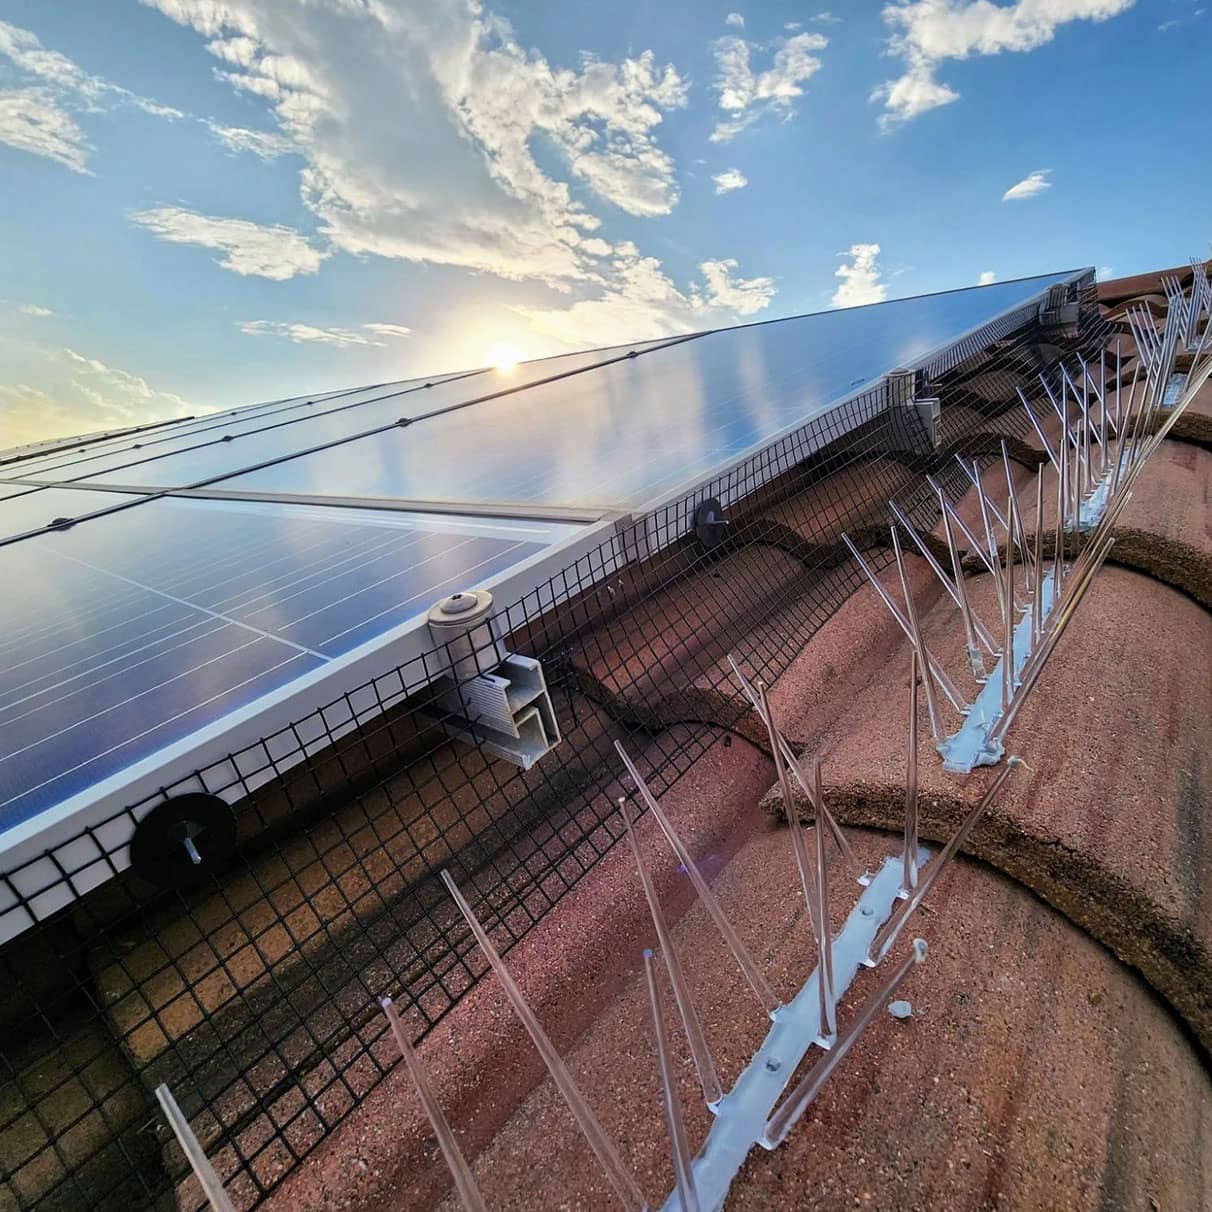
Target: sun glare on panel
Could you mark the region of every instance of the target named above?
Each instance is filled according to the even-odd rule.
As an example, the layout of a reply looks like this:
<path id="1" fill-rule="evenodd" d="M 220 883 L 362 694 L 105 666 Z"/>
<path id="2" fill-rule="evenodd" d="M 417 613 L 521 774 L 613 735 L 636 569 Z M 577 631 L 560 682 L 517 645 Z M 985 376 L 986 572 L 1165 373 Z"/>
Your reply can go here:
<path id="1" fill-rule="evenodd" d="M 487 365 L 502 373 L 509 374 L 514 370 L 519 362 L 523 360 L 523 355 L 517 347 L 507 344 L 498 344 L 488 350 L 485 360 Z"/>

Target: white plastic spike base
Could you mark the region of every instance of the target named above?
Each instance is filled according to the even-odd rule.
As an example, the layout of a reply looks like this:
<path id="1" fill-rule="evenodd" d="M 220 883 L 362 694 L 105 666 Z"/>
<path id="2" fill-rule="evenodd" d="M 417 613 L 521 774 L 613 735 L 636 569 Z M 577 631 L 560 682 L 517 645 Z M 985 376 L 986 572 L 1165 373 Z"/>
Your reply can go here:
<path id="1" fill-rule="evenodd" d="M 726 1097 L 712 1108 L 716 1116 L 704 1145 L 691 1165 L 702 1212 L 719 1212 L 723 1207 L 732 1181 L 755 1145 L 767 1148 L 762 1139 L 771 1114 L 807 1052 L 821 1037 L 818 967 L 793 999 L 776 1011 L 767 1037 Z M 877 932 L 896 907 L 903 870 L 902 856 L 888 857 L 860 897 L 832 944 L 835 991 L 839 1001 L 864 966 Z M 663 1204 L 663 1212 L 685 1212 L 675 1190 Z M 923 867 L 931 856 L 924 848 L 920 852 Z"/>

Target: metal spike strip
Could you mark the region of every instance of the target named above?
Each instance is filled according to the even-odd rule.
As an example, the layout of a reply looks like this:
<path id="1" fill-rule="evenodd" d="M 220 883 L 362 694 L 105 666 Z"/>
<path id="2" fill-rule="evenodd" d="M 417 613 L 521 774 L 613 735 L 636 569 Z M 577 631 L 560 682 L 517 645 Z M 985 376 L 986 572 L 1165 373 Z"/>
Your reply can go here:
<path id="1" fill-rule="evenodd" d="M 969 647 L 974 647 L 978 639 L 990 654 L 998 651 L 994 639 L 980 619 L 968 607 L 964 594 L 962 573 L 957 572 L 954 580 L 945 573 L 917 531 L 912 525 L 894 498 L 889 503 L 893 516 L 901 525 L 922 556 L 930 566 L 965 618 Z M 953 541 L 950 548 L 954 552 Z"/>
<path id="2" fill-rule="evenodd" d="M 911 893 L 882 927 L 873 941 L 869 954 L 869 962 L 875 965 L 887 955 L 904 926 L 937 882 L 980 817 L 999 795 L 1007 779 L 1023 762 L 1013 755 L 1000 770 L 979 802 L 969 813 L 939 855 L 927 868 L 924 876 Z"/>
<path id="3" fill-rule="evenodd" d="M 999 457 L 1005 482 L 1004 510 L 994 501 L 978 463 L 955 457 L 975 493 L 983 539 L 974 534 L 931 476 L 952 566 L 948 575 L 896 501 L 891 501 L 891 545 L 905 603 L 894 602 L 848 535 L 842 536 L 857 564 L 909 640 L 920 674 L 931 730 L 947 770 L 963 773 L 1003 757 L 1006 732 L 1033 688 L 1043 666 L 1113 544 L 1112 529 L 1127 502 L 1138 474 L 1212 371 L 1212 286 L 1202 265 L 1195 270 L 1189 294 L 1174 277 L 1166 282 L 1169 309 L 1160 327 L 1145 307 L 1131 306 L 1123 313 L 1140 355 L 1129 386 L 1125 382 L 1121 347 L 1114 350 L 1114 379 L 1109 382 L 1107 350 L 1095 360 L 1080 356 L 1039 377 L 1043 411 L 1018 387 L 1018 396 L 1046 457 L 1034 483 L 1035 535 L 1027 527 L 1007 445 L 1003 441 Z M 960 614 L 975 698 L 969 705 L 927 645 L 915 605 L 899 533 L 906 533 Z M 964 583 L 957 529 L 994 579 L 1001 634 L 996 642 L 972 608 Z M 1045 475 L 1055 475 L 1055 551 L 1049 568 L 1043 550 Z M 945 735 L 935 685 L 963 718 L 957 730 Z M 1178 351 L 1193 341 L 1195 348 L 1185 375 L 1174 374 Z M 1049 406 L 1060 426 L 1054 441 L 1043 418 Z M 997 661 L 987 675 L 981 648 Z M 1068 558 L 1080 537 L 1081 555 Z M 1015 562 L 1021 563 L 1022 577 L 1016 586 Z"/>
<path id="4" fill-rule="evenodd" d="M 644 953 L 644 963 L 663 1099 L 673 1158 L 677 1195 L 685 1212 L 699 1212 L 699 1204 L 692 1166 L 692 1161 L 676 1079 L 668 1052 L 664 1019 L 655 975 L 653 952 L 647 948 Z"/>
<path id="5" fill-rule="evenodd" d="M 662 1212 L 681 1212 L 691 1206 L 722 1209 L 731 1183 L 755 1144 L 771 1150 L 780 1144 L 863 1031 L 926 952 L 922 939 L 887 972 L 863 1005 L 844 1025 L 837 1020 L 837 1004 L 862 968 L 875 966 L 872 955 L 886 956 L 898 932 L 938 880 L 981 813 L 992 802 L 1019 761 L 1015 758 L 995 779 L 977 807 L 938 859 L 919 847 L 917 834 L 915 745 L 916 739 L 916 668 L 910 695 L 910 740 L 904 854 L 888 857 L 862 893 L 840 932 L 832 936 L 823 844 L 828 832 L 824 813 L 818 813 L 815 835 L 815 880 L 799 879 L 807 897 L 816 899 L 815 930 L 820 937 L 818 963 L 795 996 L 775 1011 L 767 1037 L 723 1099 L 711 1109 L 715 1116 L 707 1138 L 664 1203 Z M 770 733 L 772 753 L 780 755 L 788 748 L 778 729 L 763 685 L 752 688 L 730 656 L 740 685 Z M 814 1044 L 824 1055 L 787 1094 L 798 1066 Z M 808 794 L 813 804 L 824 805 L 820 761 L 814 759 Z M 666 1096 L 666 1110 L 677 1168 L 679 1107 L 672 1108 Z M 656 1005 L 656 992 L 650 953 L 645 956 L 651 1002 Z M 792 793 L 785 767 L 778 783 L 784 797 Z M 644 795 L 648 789 L 630 761 L 627 768 Z M 688 871 L 692 871 L 685 849 L 673 847 Z M 659 1038 L 663 1038 L 663 1023 L 656 1008 L 653 1013 Z M 672 825 L 658 817 L 658 825 L 668 838 Z M 788 821 L 795 819 L 794 804 L 788 804 Z"/>
<path id="6" fill-rule="evenodd" d="M 913 643 L 913 633 L 910 623 L 902 611 L 887 594 L 876 575 L 848 534 L 842 534 L 842 540 L 908 639 Z M 954 708 L 963 715 L 968 709 L 968 703 L 934 659 L 927 653 L 931 661 L 931 668 L 938 680 L 939 686 Z"/>
<path id="7" fill-rule="evenodd" d="M 902 897 L 908 897 L 917 886 L 919 875 L 918 813 L 918 700 L 917 687 L 919 670 L 916 652 L 912 652 L 910 669 L 906 777 L 906 803 L 903 854 L 903 873 L 901 891 Z"/>
<path id="8" fill-rule="evenodd" d="M 690 878 L 701 901 L 711 917 L 763 1009 L 768 1015 L 773 1016 L 781 1004 L 764 976 L 735 932 L 685 844 L 668 818 L 621 743 L 616 740 L 615 748 L 646 804 Z"/>
<path id="9" fill-rule="evenodd" d="M 380 1004 L 435 1135 L 444 1159 L 453 1178 L 459 1202 L 467 1212 L 488 1212 L 465 1157 L 433 1091 L 425 1071 L 413 1049 L 392 998 L 381 998 Z"/>
<path id="10" fill-rule="evenodd" d="M 816 905 L 816 889 L 803 835 L 803 827 L 792 789 L 780 742 L 781 738 L 774 727 L 764 683 L 759 681 L 756 686 L 759 697 L 757 708 L 767 728 L 778 782 L 783 799 L 785 813 L 805 905 L 811 927 L 819 949 L 820 937 L 817 928 Z"/>
<path id="11" fill-rule="evenodd" d="M 766 1125 L 761 1143 L 769 1150 L 780 1145 L 877 1012 L 887 1004 L 899 986 L 916 965 L 924 961 L 927 954 L 927 943 L 921 938 L 915 940 L 911 950 L 890 973 L 883 983 L 869 997 L 830 1052 L 813 1066 L 793 1091 L 775 1111 Z"/>
<path id="12" fill-rule="evenodd" d="M 896 527 L 892 526 L 890 530 L 897 568 L 911 631 L 911 643 L 923 672 L 923 683 L 930 726 L 936 744 L 941 743 L 943 734 L 934 691 L 934 663 L 924 644 L 914 599 Z"/>
<path id="13" fill-rule="evenodd" d="M 607 1180 L 624 1208 L 638 1212 L 647 1212 L 647 1203 L 633 1175 L 623 1162 L 610 1138 L 584 1098 L 559 1054 L 541 1026 L 477 917 L 446 869 L 441 872 L 442 880 L 498 979 L 516 1015 L 531 1037 L 551 1076 L 606 1174 Z"/>
<path id="14" fill-rule="evenodd" d="M 155 1090 L 156 1097 L 169 1124 L 213 1212 L 234 1212 L 234 1206 L 198 1140 L 189 1122 L 181 1111 L 169 1087 L 162 1082 Z"/>
<path id="15" fill-rule="evenodd" d="M 712 1108 L 723 1099 L 723 1091 L 696 1007 L 685 978 L 680 958 L 667 925 L 658 896 L 637 838 L 630 807 L 625 797 L 620 797 L 618 803 L 653 922 L 659 945 L 669 975 L 675 998 L 707 1107 Z"/>
<path id="16" fill-rule="evenodd" d="M 865 885 L 868 879 L 836 821 L 825 804 L 816 802 L 813 788 L 791 746 L 771 725 L 771 721 L 760 696 L 745 676 L 732 654 L 727 657 L 731 669 L 748 701 L 770 734 L 778 738 L 778 745 L 783 760 L 794 775 L 815 813 L 823 817 L 839 849 L 848 868 L 855 872 L 858 882 Z"/>
<path id="17" fill-rule="evenodd" d="M 818 988 L 820 1007 L 820 1029 L 816 1042 L 823 1047 L 830 1047 L 837 1034 L 836 1004 L 837 998 L 834 978 L 827 861 L 825 850 L 825 834 L 819 817 L 814 828 L 814 842 L 816 885 L 816 922 L 819 956 L 819 973 Z M 824 803 L 820 758 L 813 758 L 813 786 L 816 803 Z"/>

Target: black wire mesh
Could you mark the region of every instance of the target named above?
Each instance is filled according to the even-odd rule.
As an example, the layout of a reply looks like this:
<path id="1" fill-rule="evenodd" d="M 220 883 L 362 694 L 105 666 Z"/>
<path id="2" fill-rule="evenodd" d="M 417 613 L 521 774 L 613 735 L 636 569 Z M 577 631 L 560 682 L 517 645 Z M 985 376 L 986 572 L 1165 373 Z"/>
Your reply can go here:
<path id="1" fill-rule="evenodd" d="M 609 540 L 506 609 L 478 662 L 490 667 L 511 651 L 541 660 L 565 739 L 529 771 L 500 760 L 464 731 L 471 708 L 448 674 L 450 653 L 436 649 L 80 835 L 70 848 L 47 852 L 55 872 L 32 890 L 20 869 L 2 881 L 33 924 L 0 951 L 0 1210 L 203 1205 L 155 1106 L 153 1088 L 167 1081 L 239 1207 L 253 1207 L 366 1096 L 397 1060 L 375 999 L 389 993 L 405 1008 L 418 1040 L 443 1018 L 486 968 L 436 876 L 448 866 L 506 951 L 548 913 L 622 836 L 614 801 L 624 790 L 612 742 L 641 735 L 652 788 L 660 795 L 727 729 L 745 731 L 745 709 L 729 677 L 724 657 L 735 652 L 752 675 L 772 682 L 863 580 L 839 540 L 845 531 L 886 567 L 887 501 L 894 495 L 914 525 L 929 531 L 939 518 L 927 473 L 956 501 L 968 486 L 955 454 L 989 464 L 1006 438 L 1015 450 L 1030 426 L 1015 389 L 1036 396 L 1036 374 L 1076 348 L 1094 353 L 1109 339 L 1086 281 L 1077 325 L 1044 331 L 1031 307 L 971 335 L 915 375 L 916 395 L 942 401 L 935 445 L 921 413 L 876 389 L 783 438 L 682 501 L 618 528 Z M 130 872 L 109 838 L 179 792 L 201 790 L 237 804 L 238 848 L 227 868 L 190 892 L 162 892 Z M 712 497 L 722 503 L 729 522 L 709 551 L 692 533 L 695 507 Z"/>

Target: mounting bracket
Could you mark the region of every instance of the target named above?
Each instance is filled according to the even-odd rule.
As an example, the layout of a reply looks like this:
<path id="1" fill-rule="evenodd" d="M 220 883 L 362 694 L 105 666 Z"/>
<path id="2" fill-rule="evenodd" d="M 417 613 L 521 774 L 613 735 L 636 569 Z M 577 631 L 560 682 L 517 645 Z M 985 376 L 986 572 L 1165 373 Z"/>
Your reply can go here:
<path id="1" fill-rule="evenodd" d="M 938 448 L 941 401 L 936 397 L 917 397 L 916 392 L 916 370 L 902 368 L 889 371 L 885 377 L 885 388 L 889 409 L 903 409 L 904 423 L 893 426 L 891 441 L 895 448 L 905 450 L 922 450 L 924 441 L 926 449 L 933 450 Z"/>
<path id="2" fill-rule="evenodd" d="M 468 742 L 527 770 L 562 740 L 558 724 L 540 661 L 531 657 L 509 653 L 495 670 L 477 675 L 439 694 L 432 705 L 423 710 L 437 720 L 451 737 Z"/>

